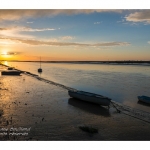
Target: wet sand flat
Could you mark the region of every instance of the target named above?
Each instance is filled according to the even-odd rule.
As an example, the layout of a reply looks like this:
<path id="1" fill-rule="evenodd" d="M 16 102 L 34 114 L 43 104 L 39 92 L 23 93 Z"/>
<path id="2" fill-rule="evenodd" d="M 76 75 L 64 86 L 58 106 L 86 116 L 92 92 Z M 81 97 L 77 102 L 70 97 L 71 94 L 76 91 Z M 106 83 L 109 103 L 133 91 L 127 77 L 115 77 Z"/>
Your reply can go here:
<path id="1" fill-rule="evenodd" d="M 61 88 L 38 80 L 32 77 L 25 75 L 19 76 L 0 76 L 0 108 L 3 112 L 1 113 L 0 120 L 0 140 L 24 140 L 57 141 L 104 141 L 135 140 L 133 141 L 140 140 L 145 141 L 150 140 L 150 124 L 141 120 L 131 117 L 122 113 L 117 113 L 115 109 L 111 107 L 109 110 L 106 108 L 101 106 L 72 99 L 68 96 L 67 90 Z M 98 129 L 98 133 L 94 133 L 94 134 L 83 131 L 78 127 L 83 125 Z M 8 134 L 4 136 L 4 132 Z M 7 130 L 6 132 L 3 130 Z"/>

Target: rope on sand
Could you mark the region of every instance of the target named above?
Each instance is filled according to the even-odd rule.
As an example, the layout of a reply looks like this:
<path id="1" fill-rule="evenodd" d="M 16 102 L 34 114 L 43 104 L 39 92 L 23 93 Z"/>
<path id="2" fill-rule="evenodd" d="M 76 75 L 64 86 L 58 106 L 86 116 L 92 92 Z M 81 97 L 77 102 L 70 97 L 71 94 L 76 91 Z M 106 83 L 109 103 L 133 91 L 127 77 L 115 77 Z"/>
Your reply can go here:
<path id="1" fill-rule="evenodd" d="M 114 102 L 111 101 L 112 106 L 116 109 L 118 113 L 122 113 L 121 112 L 115 105 Z"/>
<path id="2" fill-rule="evenodd" d="M 113 106 L 117 109 L 117 112 L 119 109 L 119 113 L 123 113 L 124 114 L 138 119 L 144 121 L 148 123 L 150 123 L 150 113 L 140 110 L 134 108 L 124 105 L 120 104 L 116 102 L 112 101 Z"/>

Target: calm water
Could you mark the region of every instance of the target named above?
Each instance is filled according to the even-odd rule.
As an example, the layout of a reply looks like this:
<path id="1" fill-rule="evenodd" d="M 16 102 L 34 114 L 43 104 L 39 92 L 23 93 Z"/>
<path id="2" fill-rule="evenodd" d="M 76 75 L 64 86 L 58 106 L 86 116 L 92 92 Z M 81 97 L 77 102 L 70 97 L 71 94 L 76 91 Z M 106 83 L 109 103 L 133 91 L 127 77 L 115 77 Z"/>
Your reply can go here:
<path id="1" fill-rule="evenodd" d="M 150 106 L 142 105 L 144 104 L 139 104 L 138 101 L 137 96 L 142 95 L 150 96 L 150 66 L 138 65 L 115 65 L 93 64 L 75 64 L 55 63 L 42 63 L 42 67 L 43 71 L 40 75 L 40 76 L 45 78 L 76 89 L 99 94 L 109 97 L 113 100 L 132 107 L 146 111 L 150 112 Z M 7 65 L 15 67 L 21 70 L 28 71 L 33 73 L 38 74 L 37 70 L 39 67 L 39 63 L 23 62 L 7 62 Z"/>

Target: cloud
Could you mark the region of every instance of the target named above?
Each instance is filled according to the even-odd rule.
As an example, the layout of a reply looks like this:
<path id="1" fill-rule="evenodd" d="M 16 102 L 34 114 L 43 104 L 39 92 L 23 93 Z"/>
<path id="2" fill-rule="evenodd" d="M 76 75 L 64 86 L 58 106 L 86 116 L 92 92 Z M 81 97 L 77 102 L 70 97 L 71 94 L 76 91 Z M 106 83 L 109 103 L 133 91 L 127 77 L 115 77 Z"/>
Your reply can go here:
<path id="1" fill-rule="evenodd" d="M 150 41 L 148 41 L 148 44 L 150 44 Z"/>
<path id="2" fill-rule="evenodd" d="M 144 22 L 150 24 L 150 10 L 143 10 L 136 12 L 132 13 L 125 17 L 126 21 L 139 22 Z"/>
<path id="3" fill-rule="evenodd" d="M 56 42 L 43 40 L 27 39 L 16 38 L 8 37 L 0 37 L 0 39 L 10 40 L 14 41 L 18 43 L 22 43 L 32 45 L 40 45 L 55 46 L 84 46 L 101 47 L 99 46 L 104 47 L 119 46 L 127 46 L 131 44 L 127 42 L 104 42 L 92 44 L 84 43 L 67 42 Z"/>
<path id="4" fill-rule="evenodd" d="M 15 9 L 17 10 L 13 9 L 11 10 L 3 9 L 5 10 L 0 10 L 0 19 L 1 21 L 8 20 L 17 20 L 26 18 L 39 17 L 50 16 L 54 16 L 64 14 L 68 15 L 79 14 L 88 14 L 96 12 L 98 13 L 105 12 L 113 12 L 120 13 L 124 10 L 116 9 L 94 9 L 96 10 L 92 9 L 48 9 L 50 10 L 46 9 L 42 9 L 44 10 L 40 9 L 34 10 L 35 9 L 30 10 L 22 9 L 23 10 Z"/>
<path id="5" fill-rule="evenodd" d="M 103 43 L 97 43 L 90 46 L 127 46 L 131 44 L 127 42 L 105 42 Z"/>
<path id="6" fill-rule="evenodd" d="M 94 22 L 94 24 L 101 24 L 103 22 Z"/>
<path id="7" fill-rule="evenodd" d="M 1 55 L 18 55 L 22 53 L 20 52 L 11 52 L 3 53 L 2 51 Z"/>
<path id="8" fill-rule="evenodd" d="M 25 22 L 29 24 L 34 23 L 32 22 Z"/>
<path id="9" fill-rule="evenodd" d="M 0 27 L 0 31 L 5 31 L 3 30 L 9 31 L 7 30 L 18 31 L 22 31 L 35 32 L 45 31 L 56 30 L 53 28 L 37 28 L 23 27 L 19 27 L 17 26 L 15 27 L 1 28 Z"/>
<path id="10" fill-rule="evenodd" d="M 14 37 L 14 34 L 17 38 L 21 37 L 19 38 L 34 38 L 34 36 L 30 34 L 30 35 L 20 33 L 23 32 L 37 32 L 50 31 L 57 30 L 53 28 L 33 28 L 27 27 L 15 26 L 13 27 L 0 27 L 0 36 L 10 37 Z"/>
<path id="11" fill-rule="evenodd" d="M 13 41 L 9 39 L 5 40 L 7 39 L 1 39 L 0 41 L 0 45 L 6 46 L 9 45 L 15 44 L 15 41 Z"/>
<path id="12" fill-rule="evenodd" d="M 41 28 L 37 29 L 35 28 L 23 27 L 22 29 L 21 27 L 19 31 L 23 31 L 34 32 L 47 31 L 56 30 L 52 28 Z"/>
<path id="13" fill-rule="evenodd" d="M 59 38 L 64 41 L 65 40 L 71 40 L 75 39 L 75 37 L 69 36 L 64 36 Z"/>

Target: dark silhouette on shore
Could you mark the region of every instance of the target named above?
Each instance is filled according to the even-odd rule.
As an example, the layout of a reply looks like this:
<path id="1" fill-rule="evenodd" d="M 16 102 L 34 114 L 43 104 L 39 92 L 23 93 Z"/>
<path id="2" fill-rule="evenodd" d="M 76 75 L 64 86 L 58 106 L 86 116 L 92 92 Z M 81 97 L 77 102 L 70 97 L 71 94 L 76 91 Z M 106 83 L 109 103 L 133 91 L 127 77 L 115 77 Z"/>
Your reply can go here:
<path id="1" fill-rule="evenodd" d="M 87 64 L 85 63 L 90 64 L 88 63 L 93 64 L 146 64 L 144 63 L 149 64 L 150 64 L 150 61 L 138 60 L 140 61 L 136 60 L 137 61 L 133 60 L 125 60 L 123 61 L 40 61 L 43 63 L 83 63 Z M 22 61 L 18 60 L 20 61 L 16 60 L 1 60 L 1 61 L 16 62 L 41 62 L 39 61 Z"/>

